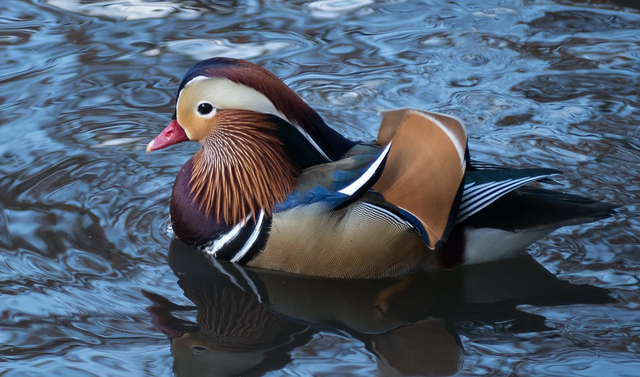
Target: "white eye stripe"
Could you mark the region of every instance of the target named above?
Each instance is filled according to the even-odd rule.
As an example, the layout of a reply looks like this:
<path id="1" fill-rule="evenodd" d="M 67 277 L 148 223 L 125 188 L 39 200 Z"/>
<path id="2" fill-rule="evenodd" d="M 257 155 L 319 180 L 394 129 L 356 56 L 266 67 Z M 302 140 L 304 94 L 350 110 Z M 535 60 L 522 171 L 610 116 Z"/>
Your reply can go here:
<path id="1" fill-rule="evenodd" d="M 231 109 L 246 110 L 275 115 L 287 121 L 297 129 L 314 147 L 327 161 L 332 161 L 311 136 L 299 125 L 294 121 L 288 118 L 282 113 L 276 109 L 274 105 L 266 96 L 252 88 L 244 85 L 233 82 L 227 78 L 197 76 L 187 82 L 179 93 L 177 99 L 176 107 L 178 115 L 178 121 L 181 122 L 181 104 L 185 100 L 189 107 L 193 101 L 200 100 L 193 110 L 197 116 L 203 119 L 207 119 L 211 118 L 215 115 L 215 111 L 223 109 Z M 198 106 L 205 102 L 209 102 L 214 107 L 214 111 L 206 116 L 200 114 L 197 110 Z"/>
<path id="2" fill-rule="evenodd" d="M 196 106 L 203 102 L 208 102 L 218 109 L 232 109 L 245 110 L 276 115 L 283 119 L 287 119 L 284 115 L 277 111 L 272 102 L 265 96 L 254 89 L 231 81 L 225 78 L 209 78 L 202 76 L 197 76 L 185 84 L 181 92 L 179 93 L 177 107 L 179 108 L 183 95 L 188 95 L 187 103 L 192 103 L 191 100 L 200 100 Z"/>

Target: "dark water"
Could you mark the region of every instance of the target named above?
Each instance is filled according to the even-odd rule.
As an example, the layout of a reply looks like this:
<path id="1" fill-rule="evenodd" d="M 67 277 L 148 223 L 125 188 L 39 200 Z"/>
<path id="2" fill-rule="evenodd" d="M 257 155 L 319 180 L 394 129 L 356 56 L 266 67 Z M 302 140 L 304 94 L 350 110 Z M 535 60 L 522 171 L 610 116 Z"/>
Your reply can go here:
<path id="1" fill-rule="evenodd" d="M 0 376 L 136 376 L 203 375 L 299 375 L 304 376 L 429 374 L 640 376 L 640 221 L 637 216 L 640 187 L 640 11 L 607 1 L 348 1 L 163 1 L 1 0 L 0 17 Z M 562 229 L 511 260 L 400 279 L 350 282 L 300 278 L 221 265 L 207 265 L 170 238 L 168 210 L 170 187 L 180 167 L 198 148 L 187 144 L 148 156 L 144 145 L 169 122 L 178 81 L 195 61 L 216 55 L 249 59 L 274 71 L 325 117 L 329 124 L 354 139 L 374 138 L 379 120 L 378 110 L 408 106 L 456 115 L 467 122 L 472 153 L 479 160 L 506 165 L 555 167 L 565 172 L 558 188 L 624 206 L 614 218 L 592 224 Z"/>

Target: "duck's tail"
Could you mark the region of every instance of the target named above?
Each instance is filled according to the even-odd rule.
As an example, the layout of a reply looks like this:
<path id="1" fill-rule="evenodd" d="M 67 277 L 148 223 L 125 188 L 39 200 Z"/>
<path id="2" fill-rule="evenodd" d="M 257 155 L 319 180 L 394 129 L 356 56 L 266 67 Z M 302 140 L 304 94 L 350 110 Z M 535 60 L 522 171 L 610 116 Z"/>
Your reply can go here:
<path id="1" fill-rule="evenodd" d="M 450 240 L 439 249 L 442 266 L 451 267 L 461 264 L 473 264 L 502 259 L 522 250 L 532 243 L 561 227 L 586 223 L 606 218 L 614 214 L 618 205 L 598 201 L 583 197 L 535 187 L 521 187 L 501 197 L 454 227 Z"/>
<path id="2" fill-rule="evenodd" d="M 489 227 L 514 232 L 518 232 L 549 229 L 553 230 L 565 226 L 586 223 L 606 218 L 614 214 L 618 205 L 610 203 L 602 202 L 576 195 L 568 194 L 556 191 L 533 187 L 522 187 L 502 197 L 483 210 L 464 221 L 461 225 L 477 227 Z"/>

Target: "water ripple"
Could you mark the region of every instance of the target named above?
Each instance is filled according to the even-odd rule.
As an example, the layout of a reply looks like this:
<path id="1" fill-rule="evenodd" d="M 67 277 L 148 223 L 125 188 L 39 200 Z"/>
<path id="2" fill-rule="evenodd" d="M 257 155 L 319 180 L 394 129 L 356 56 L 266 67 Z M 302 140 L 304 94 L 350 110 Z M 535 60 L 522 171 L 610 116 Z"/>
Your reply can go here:
<path id="1" fill-rule="evenodd" d="M 616 216 L 597 223 L 563 229 L 527 250 L 540 263 L 535 281 L 521 288 L 522 275 L 499 288 L 511 288 L 502 299 L 484 300 L 502 289 L 484 287 L 506 271 L 491 263 L 481 269 L 492 277 L 472 280 L 478 270 L 451 271 L 428 277 L 438 279 L 441 305 L 431 312 L 433 322 L 443 322 L 447 339 L 463 344 L 465 355 L 459 375 L 633 375 L 637 372 L 640 244 L 640 164 L 639 121 L 640 11 L 603 1 L 543 1 L 520 4 L 500 2 L 465 2 L 344 0 L 276 2 L 249 1 L 45 0 L 3 0 L 0 6 L 0 117 L 0 354 L 2 375 L 134 375 L 167 376 L 173 373 L 172 341 L 159 330 L 196 320 L 183 313 L 166 323 L 155 323 L 143 290 L 156 292 L 177 305 L 192 305 L 167 262 L 170 188 L 180 167 L 199 147 L 189 143 L 149 156 L 144 153 L 146 143 L 166 125 L 174 110 L 175 91 L 183 74 L 195 61 L 217 55 L 249 59 L 272 70 L 324 116 L 328 123 L 352 139 L 371 140 L 376 136 L 380 110 L 408 106 L 453 114 L 467 122 L 471 152 L 480 160 L 515 167 L 531 166 L 559 168 L 566 173 L 556 188 L 623 205 Z M 295 375 L 366 375 L 395 372 L 360 332 L 331 325 L 318 326 L 308 342 L 289 352 L 281 373 Z M 529 291 L 549 277 L 549 271 L 561 277 L 553 281 L 571 292 L 572 301 L 515 295 L 516 287 Z M 619 302 L 606 304 L 609 297 L 594 287 L 608 288 Z M 585 297 L 600 297 L 599 304 L 583 304 Z"/>
<path id="2" fill-rule="evenodd" d="M 65 11 L 92 17 L 106 18 L 114 20 L 133 20 L 163 18 L 169 16 L 190 19 L 198 17 L 202 13 L 194 9 L 182 7 L 178 2 L 166 1 L 159 1 L 149 2 L 141 0 L 99 1 L 88 3 L 84 3 L 80 1 L 68 0 L 45 0 L 45 4 L 58 8 Z"/>
<path id="3" fill-rule="evenodd" d="M 286 42 L 279 42 L 275 41 L 262 43 L 256 43 L 250 44 L 245 42 L 241 44 L 232 43 L 228 40 L 220 39 L 216 40 L 196 39 L 185 40 L 170 42 L 164 46 L 167 51 L 180 53 L 188 56 L 195 60 L 203 60 L 215 56 L 222 56 L 240 59 L 251 59 L 259 57 L 263 55 L 277 52 L 286 49 L 296 46 Z"/>

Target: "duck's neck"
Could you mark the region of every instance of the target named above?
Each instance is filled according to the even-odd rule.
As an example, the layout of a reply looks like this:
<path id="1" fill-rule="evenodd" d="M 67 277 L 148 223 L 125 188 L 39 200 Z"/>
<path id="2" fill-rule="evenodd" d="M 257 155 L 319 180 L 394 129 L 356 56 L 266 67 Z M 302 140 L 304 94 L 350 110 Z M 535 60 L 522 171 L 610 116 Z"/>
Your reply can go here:
<path id="1" fill-rule="evenodd" d="M 202 149 L 194 156 L 190 182 L 190 190 L 207 216 L 212 215 L 218 220 L 230 224 L 236 224 L 245 220 L 250 214 L 254 219 L 260 211 L 265 211 L 268 215 L 275 204 L 284 200 L 287 194 L 293 191 L 299 173 L 289 160 L 276 133 L 276 126 L 263 116 L 239 112 L 228 125 L 222 124 L 204 140 Z"/>
<path id="2" fill-rule="evenodd" d="M 326 124 L 321 116 L 312 108 L 292 92 L 299 100 L 298 105 L 289 107 L 284 114 L 287 118 L 300 126 L 315 142 L 332 161 L 336 161 L 342 157 L 347 151 L 357 143 L 346 138 Z"/>
<path id="3" fill-rule="evenodd" d="M 228 117 L 228 124 L 222 122 L 202 143 L 204 147 L 186 163 L 177 176 L 172 195 L 171 210 L 172 221 L 175 234 L 183 240 L 205 241 L 228 228 L 244 222 L 251 218 L 255 220 L 261 212 L 268 216 L 276 204 L 284 200 L 295 187 L 299 170 L 291 161 L 278 137 L 277 126 L 270 121 L 270 115 L 239 111 Z"/>

